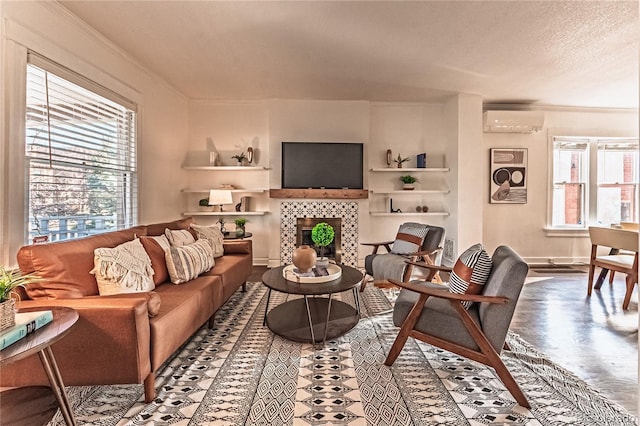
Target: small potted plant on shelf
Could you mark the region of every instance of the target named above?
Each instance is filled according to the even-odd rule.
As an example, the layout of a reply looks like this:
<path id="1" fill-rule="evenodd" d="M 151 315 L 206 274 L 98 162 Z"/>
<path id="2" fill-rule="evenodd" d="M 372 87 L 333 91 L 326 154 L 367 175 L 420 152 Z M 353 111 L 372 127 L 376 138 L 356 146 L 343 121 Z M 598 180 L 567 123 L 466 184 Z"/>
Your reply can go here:
<path id="1" fill-rule="evenodd" d="M 247 158 L 244 152 L 240 152 L 240 153 L 231 157 L 232 158 L 237 160 L 237 165 L 239 166 L 243 166 L 244 164 L 244 162 Z"/>
<path id="2" fill-rule="evenodd" d="M 214 207 L 214 206 L 209 205 L 209 198 L 204 198 L 199 200 L 199 204 L 201 212 L 202 211 L 209 212 L 213 211 Z"/>
<path id="3" fill-rule="evenodd" d="M 245 233 L 245 226 L 247 222 L 247 218 L 236 218 L 234 221 L 236 228 L 235 232 L 237 237 L 241 238 L 244 237 Z"/>
<path id="4" fill-rule="evenodd" d="M 419 180 L 413 176 L 409 175 L 403 175 L 405 176 L 400 176 L 400 179 L 403 183 L 403 189 L 406 190 L 413 190 L 415 186 L 413 185 Z"/>
<path id="5" fill-rule="evenodd" d="M 4 267 L 0 265 L 0 331 L 15 325 L 15 302 L 20 298 L 16 291 L 16 287 L 24 287 L 33 282 L 37 282 L 41 279 L 35 275 L 27 274 L 23 274 L 18 270 L 8 270 Z"/>
<path id="6" fill-rule="evenodd" d="M 328 267 L 329 261 L 327 257 L 324 257 L 324 251 L 326 246 L 330 245 L 333 240 L 334 240 L 335 234 L 334 230 L 332 226 L 325 222 L 320 222 L 312 228 L 311 238 L 315 245 L 319 247 L 320 256 L 316 262 L 316 266 Z"/>
<path id="7" fill-rule="evenodd" d="M 399 153 L 397 158 L 393 160 L 397 165 L 398 168 L 402 168 L 403 167 L 403 163 L 408 161 L 411 159 L 408 157 L 404 158 L 403 159 Z"/>

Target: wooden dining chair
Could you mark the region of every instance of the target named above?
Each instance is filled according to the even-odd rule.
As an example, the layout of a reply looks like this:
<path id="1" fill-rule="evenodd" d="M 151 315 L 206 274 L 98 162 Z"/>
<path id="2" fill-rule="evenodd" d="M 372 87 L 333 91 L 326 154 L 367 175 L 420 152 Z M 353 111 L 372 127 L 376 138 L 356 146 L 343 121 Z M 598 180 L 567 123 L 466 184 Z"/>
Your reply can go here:
<path id="1" fill-rule="evenodd" d="M 620 272 L 626 274 L 626 291 L 622 307 L 626 310 L 629 305 L 634 288 L 638 280 L 638 231 L 605 227 L 589 227 L 589 232 L 591 243 L 591 248 L 590 263 L 588 281 L 588 290 L 587 295 L 590 297 L 592 293 L 594 276 L 596 267 L 607 269 L 611 273 Z M 608 249 L 608 254 L 598 254 L 603 248 Z M 619 253 L 622 250 L 626 251 L 631 254 Z M 596 286 L 597 291 L 600 288 Z"/>

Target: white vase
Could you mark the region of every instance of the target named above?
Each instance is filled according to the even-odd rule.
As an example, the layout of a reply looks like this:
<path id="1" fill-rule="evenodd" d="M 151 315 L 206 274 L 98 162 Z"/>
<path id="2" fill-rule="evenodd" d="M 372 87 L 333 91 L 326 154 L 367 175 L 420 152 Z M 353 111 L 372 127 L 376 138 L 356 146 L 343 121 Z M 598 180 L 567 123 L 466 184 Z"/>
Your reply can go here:
<path id="1" fill-rule="evenodd" d="M 327 268 L 329 265 L 329 258 L 327 257 L 320 257 L 319 259 L 318 257 L 315 263 L 316 266 Z"/>
<path id="2" fill-rule="evenodd" d="M 405 184 L 407 183 L 403 184 L 403 190 L 414 190 L 415 186 L 414 184 Z"/>

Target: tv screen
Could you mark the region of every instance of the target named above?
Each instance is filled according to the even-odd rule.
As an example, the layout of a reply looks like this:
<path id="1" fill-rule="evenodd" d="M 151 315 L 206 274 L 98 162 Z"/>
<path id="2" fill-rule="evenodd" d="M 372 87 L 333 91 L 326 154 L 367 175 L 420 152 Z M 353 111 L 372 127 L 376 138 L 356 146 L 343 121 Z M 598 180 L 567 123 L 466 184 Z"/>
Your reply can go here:
<path id="1" fill-rule="evenodd" d="M 339 189 L 363 189 L 363 143 L 333 143 L 303 142 L 282 142 L 282 188 L 316 188 Z"/>

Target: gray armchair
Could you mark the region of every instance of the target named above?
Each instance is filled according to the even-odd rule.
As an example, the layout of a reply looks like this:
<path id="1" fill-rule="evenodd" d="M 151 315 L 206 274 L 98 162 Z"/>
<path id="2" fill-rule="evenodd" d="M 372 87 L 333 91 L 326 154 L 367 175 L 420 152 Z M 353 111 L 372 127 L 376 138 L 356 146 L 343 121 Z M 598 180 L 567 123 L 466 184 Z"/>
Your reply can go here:
<path id="1" fill-rule="evenodd" d="M 419 251 L 400 254 L 393 253 L 393 248 L 394 240 L 374 243 L 361 243 L 365 246 L 370 246 L 373 248 L 372 253 L 365 257 L 365 268 L 366 274 L 360 287 L 360 291 L 364 291 L 368 282 L 375 279 L 375 285 L 379 287 L 390 287 L 388 279 L 391 278 L 405 282 L 411 279 L 413 271 L 413 265 L 405 263 L 407 260 L 415 262 L 420 261 L 430 264 L 436 264 L 441 250 L 445 233 L 445 229 L 441 227 L 415 223 L 407 223 L 410 225 L 426 227 L 426 234 Z M 386 253 L 377 253 L 381 246 L 386 249 Z M 434 277 L 436 282 L 441 282 L 437 273 Z"/>
<path id="2" fill-rule="evenodd" d="M 518 299 L 528 271 L 528 266 L 517 253 L 507 246 L 499 246 L 493 254 L 491 271 L 482 293 L 477 295 L 452 293 L 444 286 L 427 282 L 415 282 L 406 283 L 390 280 L 394 284 L 402 288 L 394 306 L 393 317 L 394 324 L 402 327 L 385 361 L 385 365 L 391 366 L 400 354 L 408 338 L 412 337 L 438 347 L 492 367 L 510 392 L 521 406 L 530 408 L 528 401 L 517 383 L 499 356 L 503 348 L 508 349 L 505 340 Z M 414 266 L 428 267 L 429 273 L 427 279 L 439 270 L 451 270 L 445 267 L 414 263 Z M 468 310 L 461 305 L 462 300 L 474 302 Z"/>

